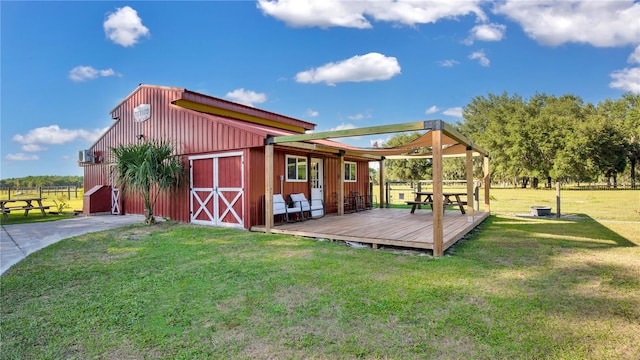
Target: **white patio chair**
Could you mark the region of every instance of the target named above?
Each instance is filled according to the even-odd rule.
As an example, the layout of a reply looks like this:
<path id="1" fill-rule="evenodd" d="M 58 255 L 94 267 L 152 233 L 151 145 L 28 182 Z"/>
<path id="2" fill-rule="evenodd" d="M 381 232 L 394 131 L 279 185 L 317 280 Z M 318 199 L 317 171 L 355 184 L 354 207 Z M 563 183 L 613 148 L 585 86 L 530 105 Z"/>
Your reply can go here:
<path id="1" fill-rule="evenodd" d="M 294 194 L 289 194 L 292 204 L 301 206 L 303 218 L 305 212 L 309 212 L 309 218 L 318 218 L 324 216 L 325 213 L 324 208 L 324 202 L 320 199 L 308 200 L 303 193 L 298 193 Z M 322 214 L 319 216 L 314 216 L 314 212 L 316 215 L 319 211 Z"/>
<path id="2" fill-rule="evenodd" d="M 304 218 L 302 214 L 302 207 L 298 204 L 294 204 L 290 207 L 288 203 L 286 203 L 282 195 L 283 194 L 273 194 L 273 211 L 274 217 L 280 215 L 280 216 L 284 215 L 287 223 L 291 221 L 289 215 L 298 213 Z"/>

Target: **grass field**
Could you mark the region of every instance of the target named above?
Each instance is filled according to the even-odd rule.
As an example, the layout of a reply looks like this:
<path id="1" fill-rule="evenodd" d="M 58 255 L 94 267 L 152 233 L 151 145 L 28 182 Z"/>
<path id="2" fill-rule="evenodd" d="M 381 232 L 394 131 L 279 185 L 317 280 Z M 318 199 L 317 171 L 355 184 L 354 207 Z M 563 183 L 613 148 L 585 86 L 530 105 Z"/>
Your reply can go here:
<path id="1" fill-rule="evenodd" d="M 8 221 L 6 221 L 0 216 L 0 224 L 15 224 L 37 222 L 53 221 L 73 217 L 73 211 L 83 209 L 83 190 L 80 190 L 75 198 L 75 192 L 71 191 L 71 198 L 68 197 L 66 192 L 60 192 L 57 194 L 42 194 L 43 200 L 42 205 L 51 207 L 46 213 L 53 212 L 57 214 L 51 214 L 43 217 L 40 211 L 30 211 L 28 217 L 24 217 L 24 211 L 20 211 L 14 210 L 8 214 Z M 18 195 L 12 194 L 11 198 L 14 199 L 39 197 L 41 195 L 37 192 L 27 193 Z M 65 202 L 69 205 L 59 212 L 56 204 L 56 200 L 60 205 L 59 196 L 65 195 Z M 8 198 L 6 192 L 0 192 L 0 196 L 3 200 Z M 22 203 L 10 204 L 10 206 L 20 206 L 25 204 L 23 201 Z"/>
<path id="2" fill-rule="evenodd" d="M 561 202 L 561 214 L 566 215 L 584 215 L 595 219 L 606 220 L 640 221 L 640 191 L 626 190 L 615 191 L 609 190 L 596 190 L 592 191 L 576 190 L 564 190 L 560 192 Z M 554 214 L 556 210 L 556 190 L 491 188 L 491 213 L 508 215 L 527 214 L 531 206 L 551 206 Z M 405 201 L 413 198 L 412 188 L 397 188 L 391 191 L 391 204 L 398 205 L 405 205 Z M 445 191 L 467 191 L 462 187 L 446 188 Z M 480 207 L 483 208 L 483 189 L 480 193 Z M 379 189 L 375 186 L 373 194 L 378 194 Z M 404 200 L 399 194 L 403 194 Z"/>
<path id="3" fill-rule="evenodd" d="M 637 359 L 640 352 L 640 224 L 638 212 L 639 191 L 584 192 L 565 194 L 567 212 L 582 215 L 560 219 L 534 219 L 512 216 L 534 205 L 555 205 L 555 191 L 496 190 L 492 192 L 494 214 L 468 238 L 452 247 L 442 258 L 432 258 L 425 252 L 405 253 L 353 249 L 338 243 L 320 242 L 302 238 L 172 223 L 151 226 L 139 225 L 64 240 L 29 256 L 0 277 L 1 299 L 1 335 L 0 352 L 2 359 L 41 358 L 239 358 L 396 359 L 417 358 L 440 359 Z"/>

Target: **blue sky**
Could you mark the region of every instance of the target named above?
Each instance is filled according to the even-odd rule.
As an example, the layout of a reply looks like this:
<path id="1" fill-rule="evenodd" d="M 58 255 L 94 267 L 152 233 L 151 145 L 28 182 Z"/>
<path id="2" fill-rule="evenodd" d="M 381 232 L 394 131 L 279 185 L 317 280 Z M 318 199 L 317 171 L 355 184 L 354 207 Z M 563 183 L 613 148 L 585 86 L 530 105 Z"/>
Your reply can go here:
<path id="1" fill-rule="evenodd" d="M 82 169 L 77 166 L 77 151 L 89 147 L 112 122 L 108 113 L 141 83 L 180 87 L 317 123 L 317 131 L 438 119 L 455 123 L 462 120 L 460 111 L 473 97 L 505 92 L 528 98 L 539 92 L 554 95 L 574 94 L 591 103 L 620 98 L 624 92 L 640 93 L 640 1 L 413 1 L 261 0 L 255 1 L 163 2 L 0 2 L 1 24 L 1 136 L 0 179 L 33 175 L 82 175 Z M 368 146 L 373 139 L 359 138 L 347 140 L 353 145 Z"/>

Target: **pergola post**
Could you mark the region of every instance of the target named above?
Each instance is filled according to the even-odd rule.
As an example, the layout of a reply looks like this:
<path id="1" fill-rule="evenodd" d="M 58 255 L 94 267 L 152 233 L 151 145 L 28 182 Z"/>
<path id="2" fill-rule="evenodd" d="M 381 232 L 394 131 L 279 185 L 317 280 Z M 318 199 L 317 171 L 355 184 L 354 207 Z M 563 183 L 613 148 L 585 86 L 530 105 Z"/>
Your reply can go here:
<path id="1" fill-rule="evenodd" d="M 490 178 L 489 157 L 485 155 L 483 164 L 484 182 L 484 199 L 485 211 L 490 213 Z"/>
<path id="2" fill-rule="evenodd" d="M 379 208 L 382 208 L 381 209 L 385 207 L 384 190 L 384 158 L 379 161 Z"/>
<path id="3" fill-rule="evenodd" d="M 433 217 L 433 256 L 443 256 L 443 196 L 443 176 L 442 172 L 443 168 L 442 145 L 442 129 L 434 129 L 432 132 L 432 146 L 433 162 L 432 166 L 433 182 L 433 205 L 432 209 Z"/>
<path id="4" fill-rule="evenodd" d="M 339 158 L 338 180 L 337 197 L 337 211 L 339 216 L 344 215 L 344 182 L 345 172 L 344 153 L 340 152 L 338 156 Z"/>
<path id="5" fill-rule="evenodd" d="M 466 152 L 466 162 L 465 166 L 466 170 L 467 196 L 467 205 L 466 207 L 467 219 L 469 223 L 473 223 L 474 219 L 474 195 L 473 172 L 473 164 L 472 159 L 473 155 L 473 151 L 471 147 L 467 147 Z"/>
<path id="6" fill-rule="evenodd" d="M 265 209 L 265 223 L 266 233 L 270 232 L 274 220 L 273 207 L 273 194 L 274 172 L 274 145 L 265 145 L 265 199 L 264 203 Z"/>

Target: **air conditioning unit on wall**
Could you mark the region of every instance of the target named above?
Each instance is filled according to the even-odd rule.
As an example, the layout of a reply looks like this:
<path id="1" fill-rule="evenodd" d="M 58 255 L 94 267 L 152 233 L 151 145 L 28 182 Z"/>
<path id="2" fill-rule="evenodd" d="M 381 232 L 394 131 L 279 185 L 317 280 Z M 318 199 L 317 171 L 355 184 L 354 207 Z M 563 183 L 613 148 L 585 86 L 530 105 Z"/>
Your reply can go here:
<path id="1" fill-rule="evenodd" d="M 94 158 L 93 153 L 89 150 L 80 150 L 79 152 L 78 161 L 81 163 L 92 163 L 94 162 Z"/>

